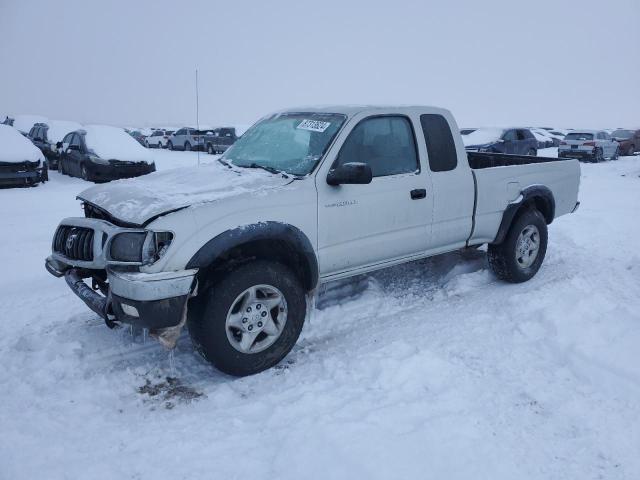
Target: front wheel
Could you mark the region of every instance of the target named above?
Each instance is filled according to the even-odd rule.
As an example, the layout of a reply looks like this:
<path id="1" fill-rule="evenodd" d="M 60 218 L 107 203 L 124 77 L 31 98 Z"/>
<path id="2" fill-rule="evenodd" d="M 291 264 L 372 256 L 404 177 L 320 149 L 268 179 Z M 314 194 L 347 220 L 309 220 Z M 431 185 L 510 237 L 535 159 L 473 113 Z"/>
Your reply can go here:
<path id="1" fill-rule="evenodd" d="M 208 144 L 207 148 L 207 152 L 210 156 L 211 155 L 215 154 L 215 152 L 212 145 L 210 144 Z"/>
<path id="2" fill-rule="evenodd" d="M 167 148 L 170 150 L 173 150 L 174 149 L 173 145 L 171 141 L 170 140 L 167 144 Z"/>
<path id="3" fill-rule="evenodd" d="M 528 156 L 536 156 L 537 154 L 536 150 L 534 149 L 530 149 L 527 153 Z"/>
<path id="4" fill-rule="evenodd" d="M 184 146 L 184 150 L 187 151 L 191 151 L 191 144 L 188 142 L 186 142 Z"/>
<path id="5" fill-rule="evenodd" d="M 86 181 L 90 181 L 90 175 L 85 164 L 82 164 L 81 169 L 81 178 Z"/>
<path id="6" fill-rule="evenodd" d="M 538 210 L 531 208 L 523 212 L 512 224 L 506 237 L 500 245 L 490 244 L 488 248 L 488 255 L 489 265 L 497 276 L 503 280 L 513 283 L 520 283 L 531 279 L 540 268 L 545 257 L 548 238 L 547 222 Z"/>
<path id="7" fill-rule="evenodd" d="M 243 265 L 232 271 L 202 293 L 203 299 L 196 298 L 194 307 L 188 309 L 188 329 L 197 350 L 220 371 L 235 376 L 244 376 L 258 373 L 275 365 L 287 355 L 296 343 L 303 326 L 306 313 L 306 295 L 299 280 L 290 269 L 280 263 L 268 261 L 255 261 Z"/>
<path id="8" fill-rule="evenodd" d="M 611 160 L 618 160 L 619 156 L 619 149 L 617 146 L 616 149 L 612 156 L 611 155 Z"/>
<path id="9" fill-rule="evenodd" d="M 597 163 L 604 161 L 604 154 L 602 149 L 600 148 L 596 148 L 594 152 L 594 162 Z"/>

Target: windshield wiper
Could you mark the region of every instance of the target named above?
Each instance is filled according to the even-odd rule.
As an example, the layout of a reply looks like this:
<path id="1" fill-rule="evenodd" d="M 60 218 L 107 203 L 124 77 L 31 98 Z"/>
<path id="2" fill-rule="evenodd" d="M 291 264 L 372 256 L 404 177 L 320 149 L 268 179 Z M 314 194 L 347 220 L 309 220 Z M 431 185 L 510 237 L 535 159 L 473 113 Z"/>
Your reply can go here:
<path id="1" fill-rule="evenodd" d="M 243 168 L 247 168 L 262 169 L 270 173 L 275 174 L 280 174 L 288 178 L 289 175 L 284 172 L 277 169 L 273 167 L 259 164 L 255 163 L 252 163 L 248 165 L 236 165 Z"/>

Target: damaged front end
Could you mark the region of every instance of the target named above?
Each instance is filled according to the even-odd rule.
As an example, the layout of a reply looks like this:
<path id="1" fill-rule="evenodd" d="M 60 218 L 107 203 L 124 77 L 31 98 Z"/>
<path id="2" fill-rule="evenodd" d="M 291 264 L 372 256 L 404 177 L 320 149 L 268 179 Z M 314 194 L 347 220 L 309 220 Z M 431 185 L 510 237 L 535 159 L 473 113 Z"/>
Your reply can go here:
<path id="1" fill-rule="evenodd" d="M 52 254 L 45 261 L 46 269 L 56 277 L 64 277 L 72 291 L 111 328 L 123 323 L 147 329 L 167 348 L 173 348 L 182 328 L 185 324 L 189 298 L 196 295 L 197 290 L 196 269 L 167 272 L 148 273 L 140 271 L 141 267 L 157 259 L 168 246 L 159 240 L 170 241 L 168 236 L 138 228 L 119 227 L 104 220 L 88 218 L 71 218 L 63 220 L 56 231 L 52 246 Z"/>
<path id="2" fill-rule="evenodd" d="M 32 186 L 48 180 L 48 168 L 46 162 L 36 161 L 25 161 L 21 162 L 0 162 L 0 186 Z"/>

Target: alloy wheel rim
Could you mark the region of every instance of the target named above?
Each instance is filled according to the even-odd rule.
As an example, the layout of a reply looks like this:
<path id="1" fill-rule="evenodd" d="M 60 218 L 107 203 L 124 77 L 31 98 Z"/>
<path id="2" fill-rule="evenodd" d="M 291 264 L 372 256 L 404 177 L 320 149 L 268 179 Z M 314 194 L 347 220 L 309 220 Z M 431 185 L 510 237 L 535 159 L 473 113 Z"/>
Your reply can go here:
<path id="1" fill-rule="evenodd" d="M 518 266 L 523 269 L 529 268 L 535 261 L 538 257 L 540 245 L 540 234 L 538 228 L 534 225 L 527 225 L 519 235 L 516 242 L 515 257 Z"/>
<path id="2" fill-rule="evenodd" d="M 270 285 L 262 284 L 249 287 L 237 296 L 228 311 L 225 323 L 225 329 L 228 340 L 234 349 L 245 354 L 251 354 L 260 352 L 272 346 L 282 334 L 288 317 L 288 309 L 285 297 L 280 290 Z"/>

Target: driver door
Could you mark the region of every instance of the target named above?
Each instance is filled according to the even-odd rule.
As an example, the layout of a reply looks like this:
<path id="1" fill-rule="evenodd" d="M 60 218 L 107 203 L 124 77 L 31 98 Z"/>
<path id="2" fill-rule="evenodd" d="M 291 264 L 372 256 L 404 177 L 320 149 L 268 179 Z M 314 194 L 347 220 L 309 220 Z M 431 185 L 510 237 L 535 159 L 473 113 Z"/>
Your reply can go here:
<path id="1" fill-rule="evenodd" d="M 411 119 L 402 115 L 385 115 L 365 118 L 356 125 L 345 140 L 331 168 L 350 162 L 366 163 L 371 167 L 373 178 L 370 184 L 347 184 L 330 186 L 325 179 L 329 169 L 324 169 L 315 177 L 318 196 L 318 251 L 320 274 L 324 277 L 337 277 L 343 273 L 387 263 L 424 252 L 429 247 L 433 204 L 431 194 L 430 175 L 420 167 L 418 147 Z"/>

